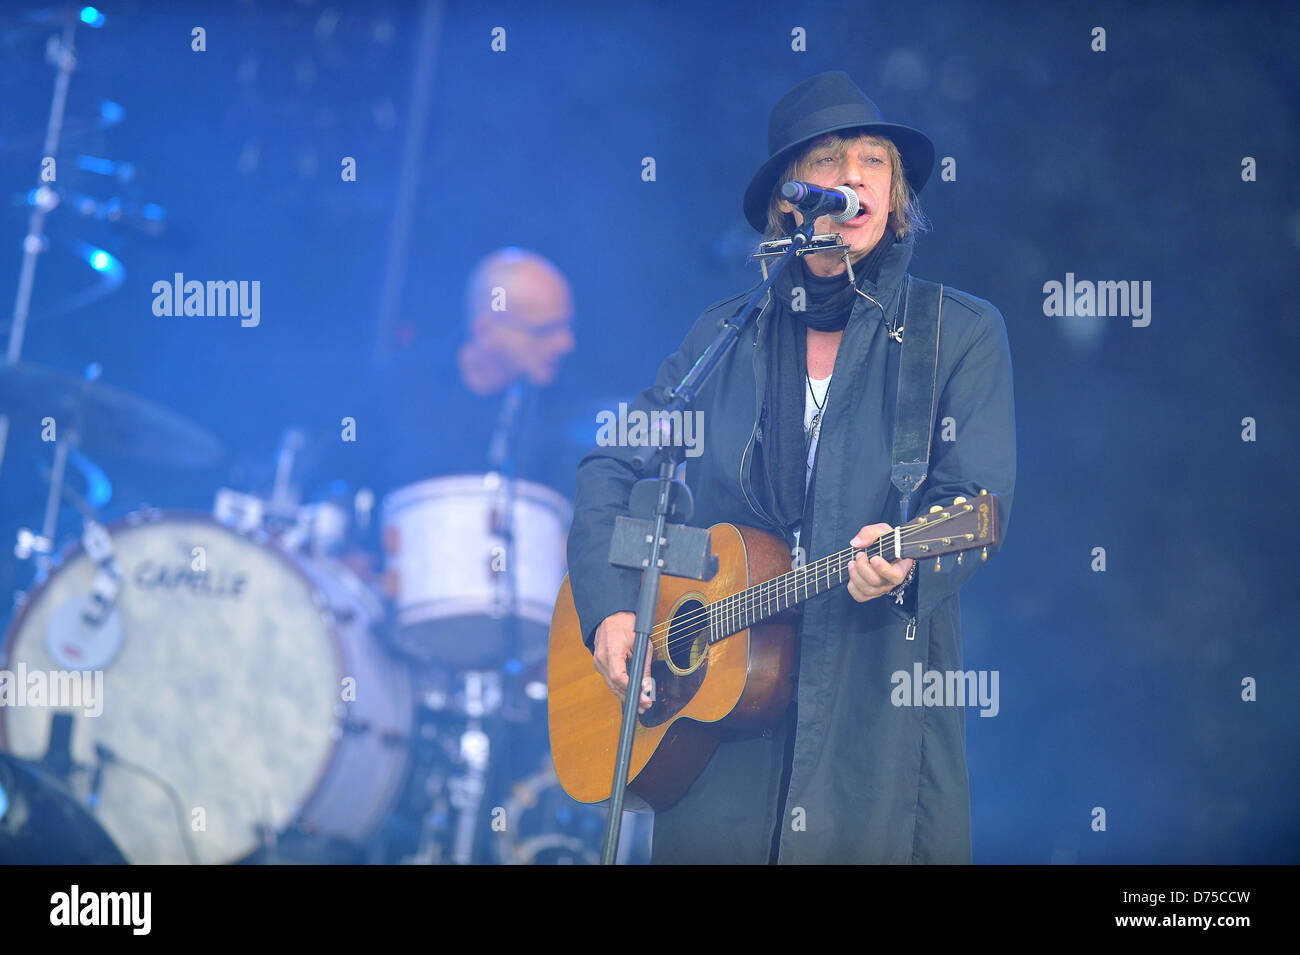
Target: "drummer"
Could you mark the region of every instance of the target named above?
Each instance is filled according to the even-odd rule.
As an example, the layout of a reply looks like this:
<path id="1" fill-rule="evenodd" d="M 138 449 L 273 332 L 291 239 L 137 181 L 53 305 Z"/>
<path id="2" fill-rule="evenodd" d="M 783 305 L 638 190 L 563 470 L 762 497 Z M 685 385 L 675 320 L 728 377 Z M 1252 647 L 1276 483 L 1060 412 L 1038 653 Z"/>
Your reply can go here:
<path id="1" fill-rule="evenodd" d="M 554 396 L 542 393 L 556 380 L 562 359 L 576 346 L 572 328 L 573 301 L 569 282 L 553 263 L 535 252 L 508 247 L 489 254 L 474 269 L 466 289 L 466 320 L 461 341 L 445 337 L 422 340 L 423 326 L 400 325 L 396 353 L 363 378 L 359 393 L 335 405 L 335 420 L 352 417 L 356 424 L 350 440 L 346 427 L 341 427 L 341 448 L 326 464 L 331 476 L 343 476 L 353 487 L 368 486 L 379 497 L 403 485 L 442 475 L 498 470 L 543 483 L 571 496 L 574 467 L 583 450 L 575 444 L 572 454 L 563 452 L 569 442 L 556 423 L 567 416 L 554 412 Z"/>

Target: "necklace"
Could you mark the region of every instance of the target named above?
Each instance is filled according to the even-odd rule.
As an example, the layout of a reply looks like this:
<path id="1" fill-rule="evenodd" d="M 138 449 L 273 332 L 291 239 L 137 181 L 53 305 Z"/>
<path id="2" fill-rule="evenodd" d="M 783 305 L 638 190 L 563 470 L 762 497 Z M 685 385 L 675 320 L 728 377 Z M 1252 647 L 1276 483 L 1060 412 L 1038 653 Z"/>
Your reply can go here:
<path id="1" fill-rule="evenodd" d="M 818 402 L 815 391 L 812 387 L 811 378 L 806 374 L 805 376 L 809 391 L 815 406 L 819 412 L 824 408 L 825 398 L 823 398 L 822 402 Z"/>
<path id="2" fill-rule="evenodd" d="M 810 377 L 806 374 L 805 376 L 809 393 L 817 410 L 805 430 L 806 444 L 810 445 L 819 438 L 820 427 L 826 399 L 825 396 L 822 401 L 818 402 Z"/>

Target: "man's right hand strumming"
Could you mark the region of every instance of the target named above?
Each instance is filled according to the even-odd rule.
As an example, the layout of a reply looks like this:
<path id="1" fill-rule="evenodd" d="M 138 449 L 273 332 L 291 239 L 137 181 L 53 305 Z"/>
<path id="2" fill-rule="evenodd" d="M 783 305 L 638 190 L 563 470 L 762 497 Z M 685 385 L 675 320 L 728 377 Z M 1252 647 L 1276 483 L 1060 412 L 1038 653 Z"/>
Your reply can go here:
<path id="1" fill-rule="evenodd" d="M 631 612 L 617 612 L 606 617 L 598 626 L 595 637 L 593 659 L 596 668 L 620 702 L 624 701 L 628 685 L 628 665 L 632 656 L 635 640 L 635 614 Z M 654 647 L 648 647 L 638 712 L 643 714 L 651 705 L 650 687 L 650 667 Z"/>

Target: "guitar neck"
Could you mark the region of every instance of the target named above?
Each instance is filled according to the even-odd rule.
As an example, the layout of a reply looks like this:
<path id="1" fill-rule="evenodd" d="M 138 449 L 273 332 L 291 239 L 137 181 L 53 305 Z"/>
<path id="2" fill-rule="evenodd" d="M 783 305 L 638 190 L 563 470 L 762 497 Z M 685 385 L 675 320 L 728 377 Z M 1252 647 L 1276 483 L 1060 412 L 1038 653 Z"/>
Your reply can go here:
<path id="1" fill-rule="evenodd" d="M 890 558 L 893 552 L 893 536 L 888 537 L 862 548 L 847 548 L 750 588 L 707 605 L 709 617 L 709 643 L 715 643 L 733 634 L 765 621 L 807 600 L 846 582 L 852 561 L 859 553 Z"/>
<path id="2" fill-rule="evenodd" d="M 730 635 L 747 629 L 847 581 L 852 562 L 860 553 L 892 560 L 900 558 L 922 559 L 984 547 L 982 557 L 987 557 L 987 547 L 998 542 L 997 495 L 982 491 L 974 498 L 956 497 L 949 506 L 932 506 L 930 511 L 864 547 L 850 547 L 707 605 L 709 635 L 708 642 L 715 643 Z"/>

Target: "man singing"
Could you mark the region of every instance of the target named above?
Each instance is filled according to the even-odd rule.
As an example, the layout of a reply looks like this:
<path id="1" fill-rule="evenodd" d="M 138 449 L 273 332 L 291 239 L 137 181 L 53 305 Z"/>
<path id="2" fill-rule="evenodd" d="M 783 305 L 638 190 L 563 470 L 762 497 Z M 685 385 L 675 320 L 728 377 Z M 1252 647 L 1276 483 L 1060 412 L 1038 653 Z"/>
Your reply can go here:
<path id="1" fill-rule="evenodd" d="M 776 104 L 769 122 L 769 154 L 744 193 L 745 218 L 765 237 L 789 236 L 804 219 L 778 192 L 789 179 L 854 190 L 862 209 L 851 222 L 816 221 L 816 233 L 840 233 L 848 249 L 804 255 L 778 278 L 761 317 L 748 326 L 693 405 L 704 412 L 702 454 L 687 461 L 686 479 L 697 502 L 692 524 L 735 523 L 778 534 L 810 560 L 888 534 L 899 512 L 900 493 L 891 482 L 891 458 L 905 279 L 917 234 L 927 226 L 916 199 L 933 167 L 934 147 L 920 131 L 889 123 L 845 73 L 831 71 L 802 82 Z M 962 670 L 958 591 L 982 561 L 946 559 L 941 570 L 859 554 L 848 583 L 802 605 L 795 695 L 782 721 L 759 734 L 727 734 L 685 797 L 655 815 L 653 859 L 661 863 L 966 863 L 972 860 L 963 709 L 953 706 L 899 706 L 891 699 L 892 673 Z M 945 286 L 943 293 L 928 477 L 910 501 L 912 515 L 985 489 L 1000 496 L 1001 528 L 1007 525 L 1014 485 L 1015 451 L 1011 364 L 1003 317 L 991 303 Z M 623 512 L 637 474 L 629 464 L 634 448 L 608 447 L 589 454 L 578 469 L 576 515 L 567 545 L 574 599 L 594 665 L 619 698 L 627 691 L 639 574 L 607 564 L 613 518 Z M 706 310 L 633 407 L 662 408 L 664 392 L 678 384 L 748 292 Z M 648 670 L 639 703 L 643 713 L 651 703 Z"/>

